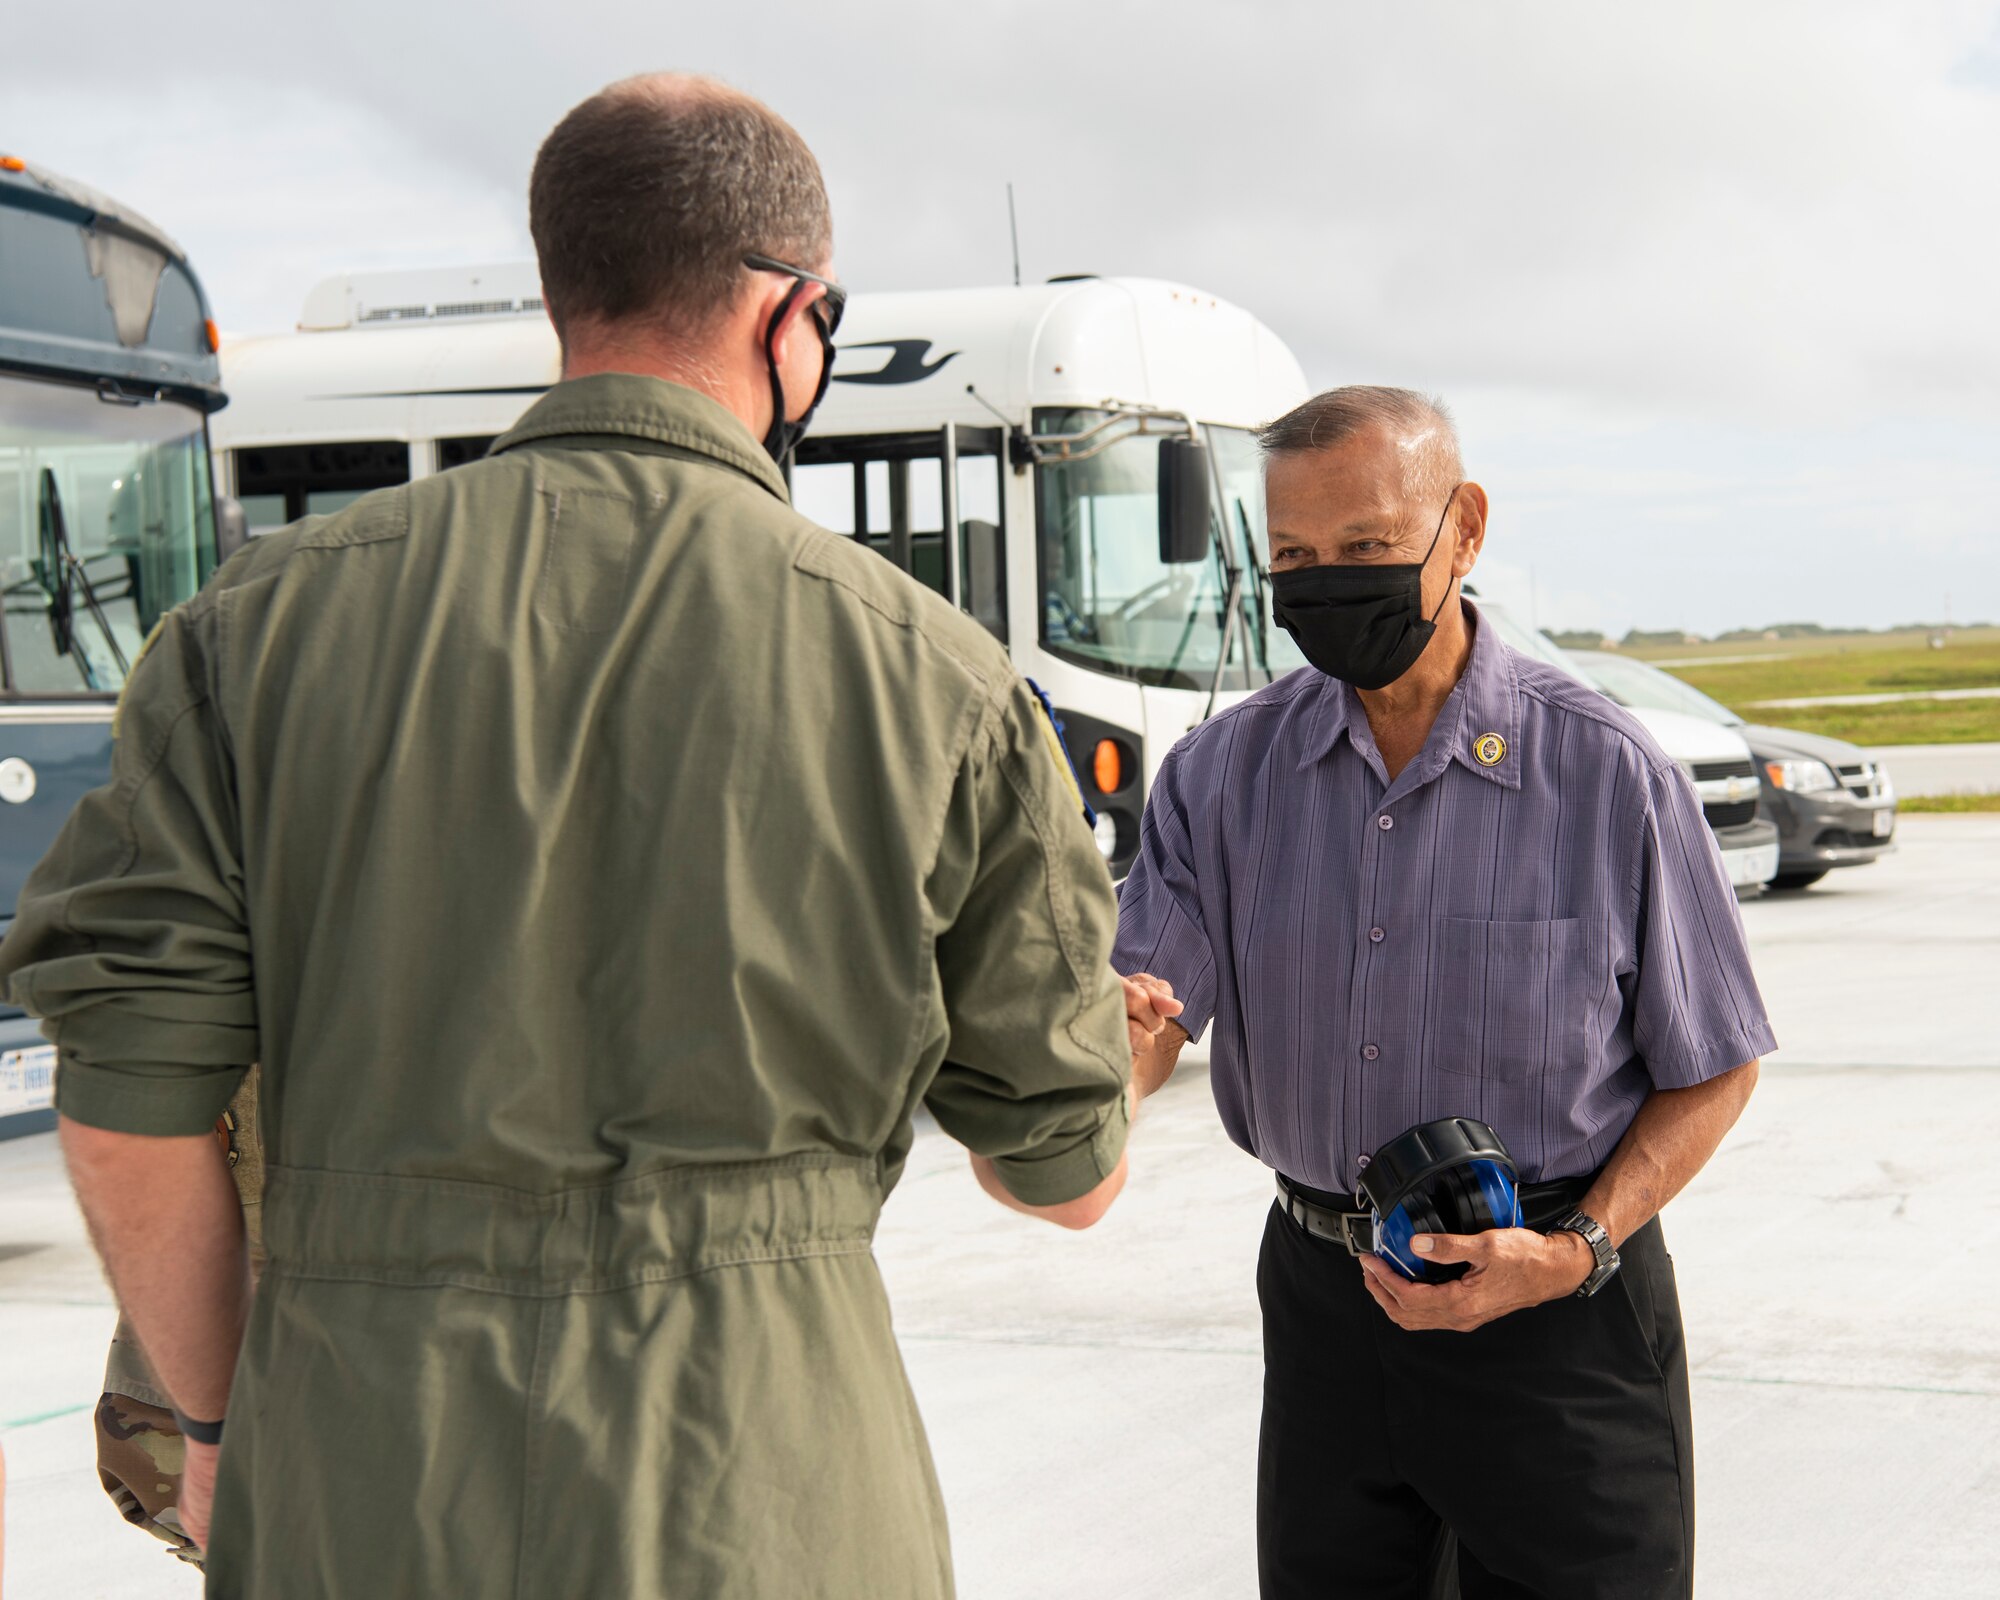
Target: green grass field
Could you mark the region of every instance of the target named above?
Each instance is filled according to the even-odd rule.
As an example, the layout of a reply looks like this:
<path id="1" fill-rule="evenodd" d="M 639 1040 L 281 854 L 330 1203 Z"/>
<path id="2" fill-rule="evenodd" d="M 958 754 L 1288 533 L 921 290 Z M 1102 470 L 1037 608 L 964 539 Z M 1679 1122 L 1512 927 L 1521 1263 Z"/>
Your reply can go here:
<path id="1" fill-rule="evenodd" d="M 1780 698 L 1873 693 L 1913 693 L 2000 686 L 2000 628 L 1956 632 L 1943 649 L 1929 649 L 1924 633 L 1840 636 L 1808 640 L 1650 647 L 1633 655 L 1671 665 L 1666 668 L 1751 721 L 1831 735 L 1865 745 L 2000 741 L 2000 699 L 1961 701 L 1912 700 L 1884 705 L 1764 708 L 1755 702 Z"/>
<path id="2" fill-rule="evenodd" d="M 1962 793 L 1937 796 L 1903 798 L 1899 802 L 1899 810 L 1905 813 L 2000 813 L 2000 793 Z"/>

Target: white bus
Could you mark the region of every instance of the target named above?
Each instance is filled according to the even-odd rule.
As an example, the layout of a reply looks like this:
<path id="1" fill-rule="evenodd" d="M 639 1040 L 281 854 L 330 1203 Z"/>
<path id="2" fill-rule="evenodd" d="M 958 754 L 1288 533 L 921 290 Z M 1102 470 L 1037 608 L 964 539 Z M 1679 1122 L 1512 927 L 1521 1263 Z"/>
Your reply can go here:
<path id="1" fill-rule="evenodd" d="M 1052 700 L 1098 823 L 1098 844 L 1119 876 L 1134 857 L 1145 791 L 1167 749 L 1196 723 L 1300 661 L 1270 622 L 1259 458 L 1251 430 L 1307 396 L 1300 366 L 1278 338 L 1247 312 L 1189 287 L 1151 280 L 1076 278 L 1037 286 L 855 295 L 846 313 L 831 391 L 789 467 L 795 505 L 819 524 L 867 544 L 982 622 Z M 558 353 L 531 265 L 341 277 L 312 290 L 298 333 L 226 342 L 222 361 L 232 406 L 214 422 L 220 487 L 241 501 L 254 532 L 343 505 L 359 494 L 475 460 L 558 375 Z"/>

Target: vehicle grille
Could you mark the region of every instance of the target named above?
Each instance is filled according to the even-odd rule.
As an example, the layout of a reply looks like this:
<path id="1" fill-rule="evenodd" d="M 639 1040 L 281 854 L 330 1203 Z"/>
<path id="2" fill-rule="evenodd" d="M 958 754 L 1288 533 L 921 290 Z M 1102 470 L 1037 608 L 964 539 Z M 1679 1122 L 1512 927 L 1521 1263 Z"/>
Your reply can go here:
<path id="1" fill-rule="evenodd" d="M 1867 801 L 1879 799 L 1886 788 L 1886 775 L 1876 762 L 1838 766 L 1836 771 L 1841 783 L 1855 798 Z"/>
<path id="2" fill-rule="evenodd" d="M 1757 778 L 1758 770 L 1754 761 L 1749 758 L 1692 762 L 1693 777 L 1697 783 L 1739 777 Z"/>
<path id="3" fill-rule="evenodd" d="M 1814 838 L 1814 848 L 1844 848 L 1859 849 L 1884 847 L 1891 841 L 1885 837 L 1878 837 L 1870 833 L 1856 833 L 1840 829 L 1825 829 Z"/>
<path id="4" fill-rule="evenodd" d="M 1732 803 L 1717 802 L 1705 804 L 1703 808 L 1704 816 L 1710 827 L 1718 830 L 1741 826 L 1753 820 L 1757 811 L 1758 801 L 1754 800 Z"/>

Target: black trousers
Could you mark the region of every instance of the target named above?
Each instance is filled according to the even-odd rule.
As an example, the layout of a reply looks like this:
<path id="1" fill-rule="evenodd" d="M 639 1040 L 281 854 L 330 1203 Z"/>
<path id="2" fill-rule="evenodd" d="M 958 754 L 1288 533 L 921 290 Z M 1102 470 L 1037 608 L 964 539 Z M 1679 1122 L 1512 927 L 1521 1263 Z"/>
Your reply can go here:
<path id="1" fill-rule="evenodd" d="M 1403 1331 L 1368 1296 L 1358 1263 L 1342 1246 L 1311 1237 L 1273 1207 L 1257 1273 L 1267 1362 L 1257 1491 L 1259 1562 L 1263 1600 L 1675 1600 L 1692 1595 L 1693 1473 L 1687 1370 L 1673 1269 L 1657 1219 L 1626 1241 L 1621 1271 L 1592 1299 L 1565 1298 L 1506 1316 L 1471 1333 Z"/>

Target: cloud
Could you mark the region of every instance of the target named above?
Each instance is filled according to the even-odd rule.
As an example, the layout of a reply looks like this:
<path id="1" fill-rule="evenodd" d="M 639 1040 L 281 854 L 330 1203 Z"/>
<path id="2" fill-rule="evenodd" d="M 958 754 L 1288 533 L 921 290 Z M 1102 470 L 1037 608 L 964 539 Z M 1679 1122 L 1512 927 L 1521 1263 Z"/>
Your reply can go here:
<path id="1" fill-rule="evenodd" d="M 2000 328 L 1989 281 L 2000 252 L 2000 0 L 1678 0 L 1668 3 L 1291 0 L 1001 0 L 977 10 L 882 0 L 740 8 L 575 0 L 559 10 L 502 0 L 478 8 L 352 0 L 338 18 L 238 2 L 177 9 L 175 27 L 217 42 L 163 73 L 158 49 L 101 50 L 101 38 L 158 39 L 160 12 L 133 0 L 24 9 L 0 61 L 0 139 L 132 201 L 185 240 L 232 324 L 285 326 L 311 280 L 344 266 L 476 260 L 526 251 L 520 196 L 536 142 L 567 106 L 611 78 L 660 65 L 712 70 L 771 100 L 819 151 L 835 201 L 841 272 L 862 290 L 1003 281 L 1010 267 L 1004 185 L 1016 183 L 1027 276 L 1082 270 L 1179 277 L 1251 307 L 1293 344 L 1315 382 L 1388 381 L 1440 389 L 1460 406 L 1470 455 L 1489 474 L 1512 559 L 1579 574 L 1568 588 L 1634 620 L 1718 627 L 1785 614 L 1912 615 L 1936 585 L 1900 555 L 1951 558 L 1986 610 L 2000 611 L 2000 468 L 1988 437 L 2000 414 Z"/>
<path id="2" fill-rule="evenodd" d="M 161 85 L 147 108 L 154 132 L 141 137 L 132 120 L 104 116 L 102 103 L 65 88 L 11 89 L 5 96 L 7 125 L 33 131 L 16 137 L 18 148 L 52 169 L 85 178 L 153 219 L 181 243 L 203 277 L 223 328 L 233 332 L 290 328 L 312 282 L 339 270 L 521 258 L 530 248 L 517 200 L 499 185 L 471 178 L 449 160 L 411 144 L 395 126 L 367 108 L 307 85 L 282 90 L 245 81 Z"/>

